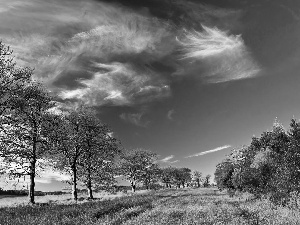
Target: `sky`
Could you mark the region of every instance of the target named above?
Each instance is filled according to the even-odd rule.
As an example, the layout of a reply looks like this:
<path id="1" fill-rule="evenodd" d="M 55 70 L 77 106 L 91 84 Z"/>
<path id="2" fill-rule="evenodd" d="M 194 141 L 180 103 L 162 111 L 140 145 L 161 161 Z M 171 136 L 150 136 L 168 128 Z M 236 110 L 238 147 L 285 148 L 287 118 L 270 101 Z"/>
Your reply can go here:
<path id="1" fill-rule="evenodd" d="M 294 0 L 118 0 L 0 0 L 0 39 L 14 50 L 15 59 L 20 66 L 29 66 L 35 69 L 34 79 L 44 83 L 48 90 L 55 94 L 61 106 L 73 106 L 81 102 L 96 109 L 100 119 L 111 127 L 116 137 L 120 139 L 125 148 L 144 148 L 159 154 L 160 163 L 164 166 L 186 167 L 213 175 L 216 166 L 234 148 L 249 144 L 252 138 L 271 128 L 275 117 L 288 129 L 290 118 L 300 119 L 300 73 L 300 1 Z M 57 180 L 63 180 L 65 176 L 45 171 L 37 183 L 37 190 L 60 189 L 62 185 Z"/>

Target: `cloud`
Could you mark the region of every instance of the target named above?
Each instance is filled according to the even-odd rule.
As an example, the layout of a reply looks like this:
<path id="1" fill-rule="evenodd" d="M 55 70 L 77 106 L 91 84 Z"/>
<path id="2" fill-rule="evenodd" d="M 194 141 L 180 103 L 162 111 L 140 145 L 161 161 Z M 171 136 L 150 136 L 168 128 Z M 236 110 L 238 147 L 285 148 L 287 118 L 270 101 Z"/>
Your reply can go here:
<path id="1" fill-rule="evenodd" d="M 172 164 L 179 162 L 181 160 L 169 161 L 174 158 L 174 155 L 169 155 L 171 156 L 168 156 L 160 160 L 158 160 L 158 162 Z"/>
<path id="2" fill-rule="evenodd" d="M 202 74 L 202 76 L 207 82 L 216 83 L 248 78 L 256 76 L 260 70 L 258 64 L 253 59 L 250 53 L 247 49 L 241 36 L 242 35 L 229 35 L 228 32 L 222 31 L 215 27 L 212 28 L 202 25 L 202 32 L 194 31 L 186 31 L 183 40 L 178 40 L 183 52 L 182 60 L 193 60 L 178 74 L 183 73 L 195 74 L 197 75 Z"/>
<path id="3" fill-rule="evenodd" d="M 172 95 L 171 86 L 173 74 L 185 75 L 190 74 L 199 75 L 208 82 L 214 83 L 253 77 L 259 69 L 240 36 L 230 35 L 226 32 L 218 29 L 209 27 L 216 21 L 221 28 L 231 29 L 238 17 L 238 12 L 230 10 L 218 9 L 189 1 L 175 1 L 170 5 L 170 1 L 162 1 L 155 5 L 143 3 L 137 5 L 145 5 L 149 11 L 145 10 L 130 9 L 120 4 L 115 4 L 110 1 L 76 0 L 29 0 L 24 4 L 18 0 L 12 0 L 2 6 L 0 30 L 1 37 L 4 43 L 10 45 L 14 51 L 18 65 L 27 65 L 35 68 L 34 79 L 41 81 L 55 94 L 59 95 L 62 102 L 73 104 L 80 101 L 92 106 L 114 105 L 121 106 L 134 106 L 167 98 Z M 202 26 L 202 31 L 182 32 L 183 27 L 199 29 L 201 21 L 209 26 Z M 182 60 L 178 60 L 178 46 L 183 53 Z M 175 36 L 181 37 L 180 42 L 176 41 Z M 176 15 L 170 16 L 173 11 Z M 163 12 L 165 16 L 160 17 Z M 164 7 L 169 7 L 166 11 Z"/>
<path id="4" fill-rule="evenodd" d="M 128 113 L 124 113 L 120 115 L 120 117 L 123 121 L 131 123 L 137 126 L 143 127 L 145 128 L 149 126 L 150 122 L 151 121 L 145 121 L 143 117 L 144 113 L 135 113 L 137 114 L 131 113 L 133 114 Z"/>
<path id="5" fill-rule="evenodd" d="M 173 115 L 175 114 L 175 110 L 173 109 L 171 110 L 169 110 L 167 114 L 167 118 L 170 120 L 173 120 Z"/>
<path id="6" fill-rule="evenodd" d="M 214 149 L 202 152 L 192 155 L 186 157 L 184 158 L 188 158 L 200 156 L 208 154 L 219 151 L 232 147 L 230 145 L 226 145 L 224 146 L 218 147 Z"/>
<path id="7" fill-rule="evenodd" d="M 172 155 L 168 156 L 160 160 L 162 162 L 168 162 L 175 157 L 173 156 L 175 155 Z"/>
<path id="8" fill-rule="evenodd" d="M 151 75 L 141 70 L 139 71 L 134 65 L 127 63 L 116 63 L 107 64 L 99 63 L 93 65 L 100 71 L 95 73 L 93 78 L 78 81 L 83 87 L 72 90 L 65 90 L 60 93 L 61 99 L 77 99 L 89 104 L 87 105 L 98 106 L 104 104 L 111 103 L 114 105 L 131 105 L 135 103 L 142 103 L 145 101 L 150 101 L 157 98 L 158 99 L 170 96 L 170 90 L 169 86 L 164 84 L 164 80 L 160 82 L 159 78 L 155 81 Z M 148 83 L 152 83 L 152 85 L 148 85 Z"/>
<path id="9" fill-rule="evenodd" d="M 226 32 L 221 31 L 216 28 L 210 28 L 202 25 L 203 31 L 201 32 L 193 31 L 195 32 L 188 32 L 186 35 L 186 42 L 181 42 L 186 52 L 184 55 L 184 58 L 204 58 L 220 54 L 225 51 L 231 50 L 237 48 L 241 48 L 244 44 L 239 34 L 238 36 L 231 35 L 227 35 Z"/>
<path id="10" fill-rule="evenodd" d="M 0 13 L 7 12 L 14 9 L 21 8 L 25 6 L 31 5 L 31 3 L 22 1 L 23 0 L 13 0 L 9 1 L 1 1 L 0 9 Z"/>
<path id="11" fill-rule="evenodd" d="M 17 13 L 15 8 L 9 9 L 17 15 L 13 18 L 6 14 L 0 15 L 1 24 L 0 30 L 8 30 L 3 37 L 3 41 L 13 48 L 19 65 L 30 65 L 35 68 L 35 79 L 44 82 L 53 92 L 58 94 L 63 100 L 82 101 L 90 105 L 100 106 L 104 104 L 123 105 L 132 105 L 157 100 L 171 95 L 168 79 L 162 76 L 158 70 L 150 66 L 175 50 L 175 45 L 171 45 L 167 38 L 172 36 L 168 23 L 146 16 L 127 8 L 117 5 L 89 0 L 85 1 L 29 0 L 29 4 L 22 10 L 22 14 Z M 11 0 L 16 4 L 21 1 Z"/>

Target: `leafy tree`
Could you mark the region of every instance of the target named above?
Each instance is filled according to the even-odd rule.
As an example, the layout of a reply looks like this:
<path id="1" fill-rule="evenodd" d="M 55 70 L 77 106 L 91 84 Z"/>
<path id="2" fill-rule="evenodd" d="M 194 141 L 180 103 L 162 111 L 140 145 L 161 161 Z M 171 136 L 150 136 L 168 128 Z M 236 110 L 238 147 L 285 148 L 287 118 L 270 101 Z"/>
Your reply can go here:
<path id="1" fill-rule="evenodd" d="M 55 161 L 54 167 L 63 171 L 69 172 L 72 177 L 72 195 L 74 200 L 78 199 L 77 187 L 78 179 L 78 170 L 80 157 L 84 154 L 84 135 L 85 129 L 83 123 L 83 116 L 79 113 L 73 110 L 65 114 L 62 114 L 54 116 L 53 120 L 48 129 L 51 134 L 51 138 L 55 154 L 48 155 L 51 159 Z"/>
<path id="2" fill-rule="evenodd" d="M 210 181 L 211 175 L 209 174 L 205 176 L 204 182 L 203 186 L 204 184 L 204 187 L 208 187 L 210 185 Z"/>
<path id="3" fill-rule="evenodd" d="M 33 70 L 27 67 L 23 68 L 18 68 L 13 60 L 12 56 L 12 52 L 8 46 L 5 46 L 0 40 L 0 116 L 7 114 L 11 114 L 13 109 L 11 104 L 11 100 L 18 97 L 23 91 L 23 88 L 27 86 L 31 81 L 32 71 Z M 1 124 L 1 119 L 0 122 Z"/>
<path id="4" fill-rule="evenodd" d="M 124 176 L 126 180 L 130 182 L 132 190 L 134 193 L 136 191 L 136 187 L 137 183 L 145 181 L 147 182 L 147 179 L 145 180 L 149 174 L 151 170 L 147 170 L 152 167 L 157 157 L 157 155 L 153 152 L 141 149 L 135 149 L 131 150 L 128 150 L 124 152 L 122 157 L 119 162 L 120 174 Z"/>
<path id="5" fill-rule="evenodd" d="M 171 183 L 179 188 L 180 188 L 181 185 L 184 188 L 186 184 L 188 184 L 191 180 L 191 170 L 188 168 L 178 168 L 170 167 Z"/>
<path id="6" fill-rule="evenodd" d="M 171 188 L 171 184 L 173 183 L 173 172 L 175 168 L 171 167 L 165 167 L 167 168 L 162 168 L 160 174 L 160 178 L 162 183 L 164 183 L 166 188 Z"/>
<path id="7" fill-rule="evenodd" d="M 102 188 L 107 188 L 115 183 L 115 179 L 114 164 L 115 158 L 120 152 L 120 145 L 118 140 L 110 135 L 112 133 L 106 124 L 103 124 L 96 116 L 94 112 L 88 109 L 83 108 L 79 111 L 82 115 L 82 129 L 83 153 L 79 159 L 79 179 L 84 182 L 87 187 L 90 199 L 93 199 L 92 187 Z"/>
<path id="8" fill-rule="evenodd" d="M 185 185 L 189 185 L 188 184 L 191 180 L 191 170 L 188 168 L 179 168 L 178 170 L 180 175 L 179 178 L 179 180 L 178 180 L 181 184 L 184 189 Z"/>
<path id="9" fill-rule="evenodd" d="M 234 189 L 234 186 L 232 181 L 232 177 L 234 170 L 234 165 L 231 160 L 227 159 L 226 159 L 217 165 L 216 170 L 214 176 L 215 176 L 215 180 L 217 184 L 218 188 L 223 189 Z"/>
<path id="10" fill-rule="evenodd" d="M 196 182 L 198 189 L 200 186 L 200 182 L 202 178 L 202 173 L 196 170 L 192 171 L 192 181 Z"/>
<path id="11" fill-rule="evenodd" d="M 158 182 L 160 177 L 161 171 L 158 165 L 159 164 L 153 163 L 147 167 L 144 172 L 141 176 L 140 180 L 145 186 L 147 190 L 150 190 L 152 186 Z"/>
<path id="12" fill-rule="evenodd" d="M 30 179 L 29 198 L 30 203 L 35 204 L 34 197 L 35 181 L 37 161 L 43 158 L 47 150 L 47 135 L 44 131 L 45 124 L 48 122 L 48 110 L 53 106 L 51 97 L 47 93 L 39 84 L 31 83 L 30 85 L 26 86 L 18 96 L 10 100 L 10 107 L 14 110 L 9 114 L 3 114 L 1 118 L 2 120 L 2 127 L 0 134 L 2 141 L 2 155 L 9 168 L 11 175 L 18 176 L 29 175 Z"/>
<path id="13" fill-rule="evenodd" d="M 300 125 L 293 119 L 291 123 L 289 132 L 286 132 L 282 125 L 276 120 L 271 131 L 263 132 L 259 138 L 253 137 L 250 145 L 234 151 L 221 163 L 217 167 L 215 174 L 215 176 L 218 186 L 234 189 L 238 189 L 242 191 L 247 191 L 254 194 L 259 197 L 259 196 L 268 194 L 273 202 L 286 202 L 291 192 L 299 190 L 300 178 L 299 149 Z"/>

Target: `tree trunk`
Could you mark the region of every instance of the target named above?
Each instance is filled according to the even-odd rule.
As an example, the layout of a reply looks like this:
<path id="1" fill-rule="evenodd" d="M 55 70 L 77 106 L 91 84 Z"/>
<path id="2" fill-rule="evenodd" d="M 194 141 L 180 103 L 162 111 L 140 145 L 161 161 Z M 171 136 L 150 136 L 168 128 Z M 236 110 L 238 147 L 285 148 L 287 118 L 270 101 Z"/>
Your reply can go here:
<path id="1" fill-rule="evenodd" d="M 197 187 L 200 188 L 200 182 L 201 181 L 197 180 Z"/>
<path id="2" fill-rule="evenodd" d="M 79 200 L 78 199 L 77 188 L 77 170 L 76 166 L 72 166 L 73 177 L 72 192 L 72 196 L 75 201 Z"/>
<path id="3" fill-rule="evenodd" d="M 146 183 L 146 190 L 150 190 L 150 180 L 147 180 Z"/>
<path id="4" fill-rule="evenodd" d="M 92 184 L 91 181 L 88 181 L 87 187 L 88 189 L 88 198 L 90 199 L 94 199 L 93 194 L 92 188 Z"/>
<path id="5" fill-rule="evenodd" d="M 135 192 L 136 190 L 136 186 L 135 181 L 132 181 L 131 184 L 132 192 Z"/>
<path id="6" fill-rule="evenodd" d="M 35 188 L 35 165 L 36 163 L 34 158 L 30 163 L 30 183 L 28 196 L 29 198 L 29 203 L 31 204 L 35 204 L 35 198 L 34 194 Z"/>
<path id="7" fill-rule="evenodd" d="M 90 166 L 88 169 L 88 178 L 87 176 L 88 181 L 87 182 L 88 196 L 89 199 L 94 199 L 93 195 L 92 186 L 91 171 Z"/>
<path id="8" fill-rule="evenodd" d="M 170 187 L 169 186 L 167 182 L 165 185 L 166 185 L 166 188 Z"/>

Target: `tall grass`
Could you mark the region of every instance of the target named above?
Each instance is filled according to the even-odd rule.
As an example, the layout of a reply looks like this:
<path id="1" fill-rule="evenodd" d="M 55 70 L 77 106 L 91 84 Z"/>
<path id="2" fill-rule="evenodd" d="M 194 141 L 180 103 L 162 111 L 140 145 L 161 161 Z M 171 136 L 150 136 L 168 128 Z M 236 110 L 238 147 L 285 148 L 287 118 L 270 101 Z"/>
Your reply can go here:
<path id="1" fill-rule="evenodd" d="M 155 224 L 159 225 L 170 224 L 204 224 L 208 225 L 219 224 L 228 224 L 232 225 L 249 224 L 300 224 L 300 212 L 298 208 L 292 208 L 276 206 L 267 200 L 253 200 L 247 196 L 236 196 L 231 198 L 225 193 L 216 192 L 212 189 L 183 189 L 179 190 L 165 190 L 136 194 L 129 196 L 115 196 L 114 198 L 94 201 L 85 201 L 81 204 L 69 204 L 67 200 L 58 202 L 55 204 L 51 203 L 33 206 L 4 207 L 0 209 L 0 225 L 12 224 L 16 225 L 23 224 L 31 225 L 36 224 L 78 224 L 82 225 L 107 224 L 113 225 L 122 224 Z"/>

